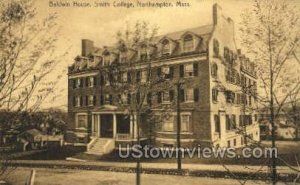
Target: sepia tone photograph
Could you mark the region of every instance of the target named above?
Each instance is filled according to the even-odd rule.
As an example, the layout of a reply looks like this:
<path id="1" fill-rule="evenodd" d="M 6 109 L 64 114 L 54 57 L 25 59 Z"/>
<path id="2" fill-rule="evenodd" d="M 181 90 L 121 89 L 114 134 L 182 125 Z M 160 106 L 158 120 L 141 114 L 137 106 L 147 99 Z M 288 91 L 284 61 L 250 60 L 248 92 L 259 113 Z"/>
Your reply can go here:
<path id="1" fill-rule="evenodd" d="M 300 0 L 0 0 L 0 185 L 197 185 L 300 185 Z"/>

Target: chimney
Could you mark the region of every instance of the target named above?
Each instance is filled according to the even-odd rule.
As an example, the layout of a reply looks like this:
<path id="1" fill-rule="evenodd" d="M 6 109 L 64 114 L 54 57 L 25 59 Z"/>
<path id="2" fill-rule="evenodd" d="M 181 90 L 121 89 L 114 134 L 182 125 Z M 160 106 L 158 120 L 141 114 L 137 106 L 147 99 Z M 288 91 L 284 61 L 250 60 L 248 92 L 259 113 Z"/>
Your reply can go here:
<path id="1" fill-rule="evenodd" d="M 94 48 L 94 44 L 93 41 L 87 39 L 83 39 L 82 42 L 82 56 L 86 56 L 85 57 L 89 55 L 89 54 L 93 52 Z"/>
<path id="2" fill-rule="evenodd" d="M 219 16 L 220 16 L 221 7 L 216 3 L 213 5 L 213 24 L 216 25 L 217 25 Z"/>

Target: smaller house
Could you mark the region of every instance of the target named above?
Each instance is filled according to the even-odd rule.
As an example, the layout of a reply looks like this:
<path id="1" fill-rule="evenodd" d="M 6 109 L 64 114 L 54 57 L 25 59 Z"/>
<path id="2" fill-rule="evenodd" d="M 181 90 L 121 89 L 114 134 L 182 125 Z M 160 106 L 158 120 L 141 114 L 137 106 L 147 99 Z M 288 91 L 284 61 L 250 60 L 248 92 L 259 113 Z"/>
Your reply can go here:
<path id="1" fill-rule="evenodd" d="M 43 148 L 46 143 L 47 140 L 44 139 L 44 136 L 42 132 L 36 129 L 31 129 L 26 131 L 25 131 L 18 135 L 18 138 L 21 143 L 23 143 L 23 150 L 25 151 L 29 149 L 36 149 Z"/>

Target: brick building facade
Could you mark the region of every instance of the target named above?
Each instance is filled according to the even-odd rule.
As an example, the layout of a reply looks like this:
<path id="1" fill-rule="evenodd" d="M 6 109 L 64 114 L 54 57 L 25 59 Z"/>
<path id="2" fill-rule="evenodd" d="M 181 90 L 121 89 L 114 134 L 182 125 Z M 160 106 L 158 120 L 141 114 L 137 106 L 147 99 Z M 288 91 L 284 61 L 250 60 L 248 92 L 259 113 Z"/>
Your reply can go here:
<path id="1" fill-rule="evenodd" d="M 69 67 L 68 80 L 68 98 L 69 130 L 67 136 L 68 140 L 75 143 L 88 143 L 89 149 L 103 138 L 113 146 L 119 143 L 135 143 L 137 132 L 134 116 L 128 116 L 124 113 L 126 106 L 120 107 L 114 102 L 115 98 L 109 83 L 101 71 L 114 62 L 131 62 L 136 64 L 136 72 L 122 74 L 122 80 L 131 81 L 141 81 L 145 80 L 142 69 L 146 62 L 151 62 L 152 73 L 156 75 L 167 74 L 168 84 L 174 84 L 171 88 L 162 90 L 158 88 L 153 97 L 146 100 L 145 104 L 155 105 L 152 111 L 159 115 L 161 110 L 168 106 L 171 111 L 160 123 L 141 121 L 141 128 L 142 140 L 157 146 L 176 146 L 176 108 L 173 104 L 177 92 L 175 85 L 178 81 L 183 81 L 180 93 L 181 119 L 181 138 L 182 146 L 192 147 L 198 145 L 239 147 L 245 144 L 243 133 L 254 140 L 259 140 L 259 129 L 255 112 L 251 107 L 255 107 L 256 82 L 255 65 L 246 58 L 236 47 L 234 35 L 234 21 L 222 15 L 222 9 L 216 4 L 213 8 L 213 20 L 212 24 L 155 37 L 155 45 L 147 47 L 142 46 L 134 49 L 129 49 L 124 52 L 112 47 L 96 48 L 91 40 L 82 40 L 82 55 L 76 57 L 73 65 Z M 125 94 L 128 101 L 132 98 L 130 94 Z"/>

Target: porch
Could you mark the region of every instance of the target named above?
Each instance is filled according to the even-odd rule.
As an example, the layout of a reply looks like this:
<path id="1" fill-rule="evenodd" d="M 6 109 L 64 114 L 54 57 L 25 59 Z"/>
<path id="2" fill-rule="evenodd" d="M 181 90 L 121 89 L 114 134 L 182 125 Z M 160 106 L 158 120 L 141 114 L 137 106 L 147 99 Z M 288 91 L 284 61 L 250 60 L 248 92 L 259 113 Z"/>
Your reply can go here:
<path id="1" fill-rule="evenodd" d="M 134 117 L 133 116 L 125 115 L 124 113 L 120 112 L 93 112 L 92 115 L 91 138 L 95 138 L 112 139 L 116 141 L 128 141 L 135 140 L 137 135 L 137 130 L 135 125 L 134 124 Z"/>

